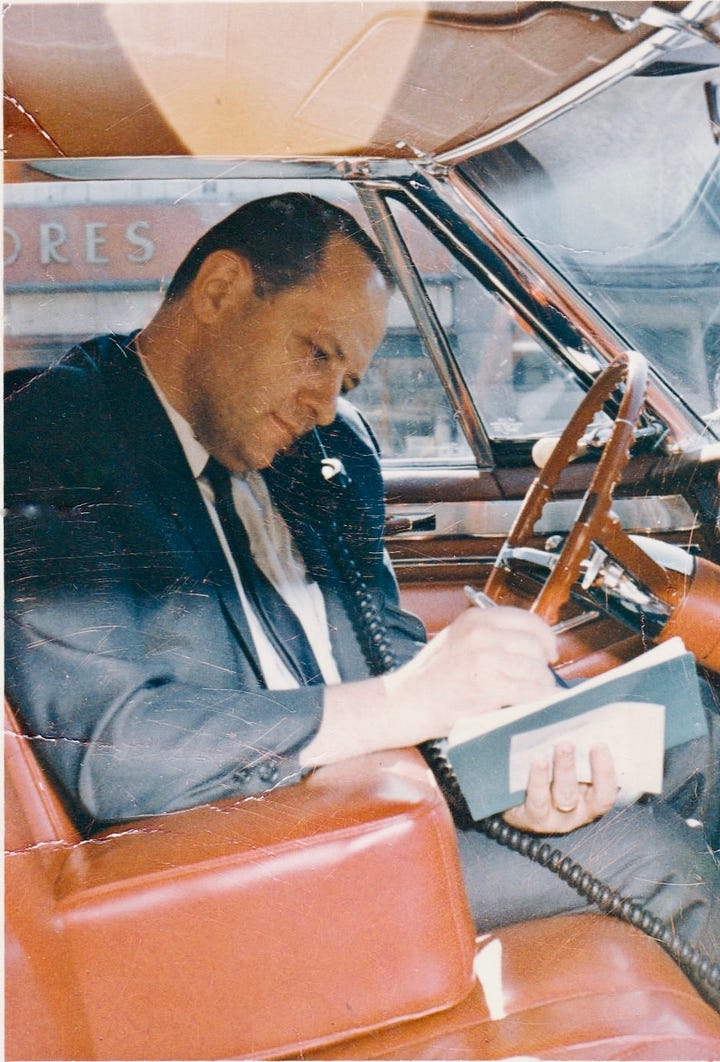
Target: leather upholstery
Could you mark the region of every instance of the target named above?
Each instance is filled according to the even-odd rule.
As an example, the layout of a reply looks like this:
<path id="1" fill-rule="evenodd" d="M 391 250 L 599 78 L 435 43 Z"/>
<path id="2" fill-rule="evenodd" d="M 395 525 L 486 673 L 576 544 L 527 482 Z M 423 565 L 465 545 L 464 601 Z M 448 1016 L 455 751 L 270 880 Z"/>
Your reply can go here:
<path id="1" fill-rule="evenodd" d="M 6 739 L 6 1059 L 146 1059 L 242 1057 L 491 1059 L 522 1055 L 561 1059 L 675 1059 L 720 1057 L 720 1020 L 658 946 L 633 929 L 601 916 L 567 916 L 510 927 L 475 942 L 460 877 L 454 833 L 444 802 L 420 757 L 411 750 L 367 757 L 317 771 L 301 784 L 255 797 L 138 821 L 81 842 L 38 765 L 30 743 L 8 715 Z"/>
<path id="2" fill-rule="evenodd" d="M 449 812 L 422 759 L 412 750 L 367 757 L 318 771 L 299 786 L 278 789 L 260 799 L 232 801 L 141 821 L 81 841 L 72 836 L 24 737 L 13 730 L 8 737 L 7 804 L 9 853 L 6 863 L 8 954 L 7 1058 L 206 1058 L 268 1055 L 319 1042 L 328 1042 L 455 1004 L 472 990 L 473 928 L 462 885 Z M 53 840 L 50 822 L 63 824 Z M 51 807 L 38 806 L 38 791 Z"/>
<path id="3" fill-rule="evenodd" d="M 521 1057 L 561 1060 L 661 1059 L 676 1060 L 717 1058 L 720 1047 L 720 1017 L 704 1003 L 678 968 L 653 941 L 626 925 L 603 915 L 564 915 L 509 927 L 480 939 L 475 966 L 481 982 L 461 1004 L 440 1015 L 378 1031 L 357 1040 L 303 1056 L 308 1059 L 505 1059 Z"/>

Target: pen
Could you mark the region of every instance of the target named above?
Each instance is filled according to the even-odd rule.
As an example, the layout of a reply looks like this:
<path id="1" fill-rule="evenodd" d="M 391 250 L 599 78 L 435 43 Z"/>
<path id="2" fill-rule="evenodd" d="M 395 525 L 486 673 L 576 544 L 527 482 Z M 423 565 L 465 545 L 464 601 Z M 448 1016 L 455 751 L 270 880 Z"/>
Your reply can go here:
<path id="1" fill-rule="evenodd" d="M 497 603 L 484 592 L 476 589 L 466 584 L 463 588 L 465 594 L 469 601 L 474 605 L 481 608 L 498 607 Z M 561 633 L 571 628 L 587 621 L 587 617 L 597 617 L 598 613 L 596 612 L 570 619 L 560 623 L 555 624 L 551 629 L 557 634 Z M 551 668 L 551 670 L 555 678 L 557 685 L 565 688 L 569 683 L 559 675 Z"/>
<path id="2" fill-rule="evenodd" d="M 592 621 L 599 617 L 599 612 L 592 610 L 554 624 L 551 628 L 555 634 L 561 634 Z M 481 608 L 498 607 L 497 603 L 484 592 L 467 585 L 462 588 L 466 596 L 473 605 Z M 559 684 L 566 685 L 565 681 L 555 674 Z"/>
<path id="3" fill-rule="evenodd" d="M 468 585 L 464 585 L 463 591 L 470 602 L 474 605 L 482 608 L 493 607 L 497 607 L 497 603 L 485 593 L 481 590 L 478 590 Z"/>

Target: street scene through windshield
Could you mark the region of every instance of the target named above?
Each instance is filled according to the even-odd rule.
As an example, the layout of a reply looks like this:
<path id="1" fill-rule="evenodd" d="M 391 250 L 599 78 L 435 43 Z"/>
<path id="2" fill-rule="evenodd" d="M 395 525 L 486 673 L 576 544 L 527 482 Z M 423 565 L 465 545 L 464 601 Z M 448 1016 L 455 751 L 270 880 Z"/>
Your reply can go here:
<path id="1" fill-rule="evenodd" d="M 717 104 L 717 49 L 692 43 L 638 74 L 525 135 L 518 144 L 479 156 L 465 165 L 465 174 L 477 183 L 536 246 L 571 279 L 626 340 L 662 371 L 681 396 L 708 418 L 708 423 L 717 432 L 720 379 L 720 171 Z"/>

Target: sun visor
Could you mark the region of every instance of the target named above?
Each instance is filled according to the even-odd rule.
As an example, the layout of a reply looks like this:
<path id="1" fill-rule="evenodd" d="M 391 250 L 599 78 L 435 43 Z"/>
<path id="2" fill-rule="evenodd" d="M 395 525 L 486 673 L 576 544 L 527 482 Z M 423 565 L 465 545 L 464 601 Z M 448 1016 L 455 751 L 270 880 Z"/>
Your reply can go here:
<path id="1" fill-rule="evenodd" d="M 4 45 L 6 158 L 95 158 L 154 156 L 265 157 L 434 155 L 457 148 L 509 123 L 598 72 L 656 31 L 640 22 L 647 3 L 428 3 L 417 0 L 337 0 L 333 2 L 191 2 L 10 4 L 4 18 Z"/>

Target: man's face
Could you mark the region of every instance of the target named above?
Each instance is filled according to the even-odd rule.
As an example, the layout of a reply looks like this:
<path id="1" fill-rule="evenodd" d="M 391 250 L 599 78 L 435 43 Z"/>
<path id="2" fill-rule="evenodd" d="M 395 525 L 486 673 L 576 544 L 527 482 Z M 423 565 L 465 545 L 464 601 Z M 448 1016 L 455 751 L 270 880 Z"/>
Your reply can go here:
<path id="1" fill-rule="evenodd" d="M 360 248 L 350 241 L 332 237 L 327 245 L 322 268 L 307 281 L 265 298 L 251 295 L 230 308 L 211 330 L 205 350 L 199 351 L 189 396 L 190 420 L 198 438 L 215 457 L 233 471 L 264 468 L 275 456 L 315 426 L 333 422 L 338 396 L 359 384 L 384 333 L 389 295 L 384 279 Z"/>

